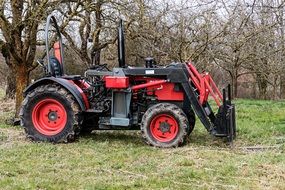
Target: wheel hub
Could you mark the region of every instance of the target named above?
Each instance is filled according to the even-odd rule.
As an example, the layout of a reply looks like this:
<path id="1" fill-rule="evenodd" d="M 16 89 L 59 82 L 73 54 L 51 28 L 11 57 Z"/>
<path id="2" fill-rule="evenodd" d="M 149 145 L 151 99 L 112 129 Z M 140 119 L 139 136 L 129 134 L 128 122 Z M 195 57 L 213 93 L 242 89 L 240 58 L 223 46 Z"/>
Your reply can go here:
<path id="1" fill-rule="evenodd" d="M 159 126 L 159 130 L 163 133 L 169 132 L 170 130 L 171 125 L 169 124 L 167 120 L 165 122 L 161 122 Z"/>
<path id="2" fill-rule="evenodd" d="M 48 118 L 50 121 L 56 121 L 58 118 L 57 112 L 55 111 L 51 111 L 50 113 L 49 111 Z"/>

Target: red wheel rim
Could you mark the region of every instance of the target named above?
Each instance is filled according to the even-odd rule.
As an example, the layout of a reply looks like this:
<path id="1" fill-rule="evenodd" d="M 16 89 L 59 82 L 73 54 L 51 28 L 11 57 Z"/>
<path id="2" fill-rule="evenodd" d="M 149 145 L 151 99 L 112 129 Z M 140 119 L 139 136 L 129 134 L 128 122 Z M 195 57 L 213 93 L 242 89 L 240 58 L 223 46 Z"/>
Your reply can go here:
<path id="1" fill-rule="evenodd" d="M 41 133 L 45 135 L 50 136 L 55 135 L 61 132 L 64 128 L 66 124 L 67 120 L 67 115 L 66 111 L 64 107 L 61 103 L 56 100 L 52 99 L 44 99 L 36 104 L 32 112 L 32 121 L 36 129 Z"/>
<path id="2" fill-rule="evenodd" d="M 150 126 L 150 131 L 153 137 L 157 140 L 161 142 L 168 142 L 174 139 L 177 135 L 179 128 L 179 126 L 175 118 L 172 116 L 168 114 L 159 114 L 152 119 Z"/>

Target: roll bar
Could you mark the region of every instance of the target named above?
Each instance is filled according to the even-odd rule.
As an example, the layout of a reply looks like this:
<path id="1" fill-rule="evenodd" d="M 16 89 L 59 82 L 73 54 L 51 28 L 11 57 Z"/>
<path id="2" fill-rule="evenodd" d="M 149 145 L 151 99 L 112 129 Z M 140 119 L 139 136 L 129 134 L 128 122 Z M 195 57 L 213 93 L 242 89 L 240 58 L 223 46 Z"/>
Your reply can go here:
<path id="1" fill-rule="evenodd" d="M 49 48 L 50 50 L 49 43 L 49 33 L 48 35 L 49 30 L 49 26 L 53 23 L 53 26 L 56 30 L 57 35 L 59 39 L 59 42 L 60 60 L 57 60 L 62 64 L 60 64 L 62 68 L 61 68 L 63 72 L 64 66 L 63 67 L 64 59 L 62 38 L 59 27 L 57 23 L 56 19 L 53 15 L 49 15 L 47 18 L 47 20 L 45 28 L 45 41 L 46 53 L 48 65 L 48 72 L 52 71 L 51 70 L 50 61 L 51 56 L 50 58 Z"/>

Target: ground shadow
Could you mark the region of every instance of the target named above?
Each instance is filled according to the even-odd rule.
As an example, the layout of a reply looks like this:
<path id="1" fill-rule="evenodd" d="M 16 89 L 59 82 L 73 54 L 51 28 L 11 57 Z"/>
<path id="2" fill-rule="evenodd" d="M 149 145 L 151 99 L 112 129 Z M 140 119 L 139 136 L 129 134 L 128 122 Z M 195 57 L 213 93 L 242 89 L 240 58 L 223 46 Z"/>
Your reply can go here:
<path id="1" fill-rule="evenodd" d="M 84 139 L 91 140 L 95 142 L 104 142 L 108 141 L 113 143 L 124 144 L 131 144 L 137 146 L 147 146 L 144 142 L 141 136 L 140 131 L 133 130 L 129 131 L 125 130 L 103 130 L 101 131 L 95 130 L 90 133 L 81 134 L 79 139 Z M 228 146 L 227 143 L 224 139 L 213 137 L 209 134 L 207 132 L 193 131 L 193 133 L 187 138 L 187 142 L 186 146 L 188 145 L 203 146 L 220 147 L 224 147 L 223 148 Z"/>
<path id="2" fill-rule="evenodd" d="M 93 133 L 88 133 L 82 134 L 81 133 L 80 138 L 82 138 L 98 142 L 104 142 L 109 141 L 113 143 L 128 144 L 133 144 L 137 146 L 141 146 L 146 144 L 143 141 L 139 131 L 134 130 L 130 131 L 124 130 L 103 130 L 101 131 L 95 130 L 91 132 Z"/>

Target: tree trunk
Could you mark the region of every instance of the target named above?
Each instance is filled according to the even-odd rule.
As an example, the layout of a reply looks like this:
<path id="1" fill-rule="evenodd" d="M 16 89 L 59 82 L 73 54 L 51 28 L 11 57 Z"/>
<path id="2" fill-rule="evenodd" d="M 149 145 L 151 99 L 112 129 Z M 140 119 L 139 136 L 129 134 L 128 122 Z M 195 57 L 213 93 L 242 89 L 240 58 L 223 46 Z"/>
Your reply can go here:
<path id="1" fill-rule="evenodd" d="M 24 90 L 27 86 L 29 82 L 29 72 L 27 68 L 28 67 L 23 66 L 24 64 L 21 66 L 16 66 L 15 70 L 16 82 L 16 109 L 15 118 L 18 118 L 19 113 L 20 109 L 23 99 L 23 92 Z"/>
<path id="2" fill-rule="evenodd" d="M 263 75 L 258 74 L 257 76 L 257 80 L 259 92 L 259 98 L 262 99 L 267 99 L 267 82 L 265 76 Z"/>
<path id="3" fill-rule="evenodd" d="M 6 79 L 7 85 L 5 91 L 5 99 L 13 99 L 15 98 L 16 86 L 16 78 L 14 73 L 10 68 L 8 75 Z"/>
<path id="4" fill-rule="evenodd" d="M 232 92 L 233 98 L 237 98 L 238 96 L 238 73 L 236 68 L 232 73 L 230 72 L 231 79 L 232 85 Z"/>
<path id="5" fill-rule="evenodd" d="M 15 73 L 12 66 L 10 60 L 11 62 L 11 56 L 10 56 L 8 48 L 6 43 L 2 42 L 1 51 L 2 54 L 5 60 L 5 62 L 9 68 L 7 78 L 6 76 L 6 81 L 7 85 L 5 91 L 5 99 L 14 98 L 15 98 L 16 84 L 15 79 L 16 81 L 16 78 L 14 74 Z"/>
<path id="6" fill-rule="evenodd" d="M 280 79 L 281 80 L 280 83 L 280 97 L 281 99 L 285 99 L 285 74 L 281 74 Z M 285 69 L 284 70 L 285 72 Z"/>
<path id="7" fill-rule="evenodd" d="M 83 62 L 86 67 L 87 68 L 91 68 L 89 67 L 93 64 L 92 61 L 93 61 L 91 56 L 91 60 L 89 57 L 87 53 L 88 52 L 83 52 L 80 54 L 80 58 Z"/>
<path id="8" fill-rule="evenodd" d="M 101 50 L 100 49 L 93 52 L 92 53 L 92 64 L 95 65 L 99 65 L 100 63 L 101 54 Z"/>
<path id="9" fill-rule="evenodd" d="M 255 99 L 257 98 L 257 83 L 255 82 L 254 81 L 253 85 L 252 98 Z M 255 77 L 254 76 L 254 78 L 255 78 Z M 256 79 L 255 80 L 256 82 Z"/>
<path id="10" fill-rule="evenodd" d="M 279 26 L 280 33 L 281 49 L 282 47 L 281 63 L 285 63 L 284 62 L 285 50 L 285 39 L 284 22 L 284 15 L 283 13 L 284 9 L 282 8 L 283 9 L 279 9 L 279 22 L 280 28 Z M 284 71 L 285 73 L 285 68 L 284 64 L 282 64 L 280 79 L 280 97 L 281 99 L 285 99 L 285 76 Z"/>
<path id="11" fill-rule="evenodd" d="M 233 91 L 234 97 L 232 98 L 237 98 L 238 96 L 238 81 L 237 77 L 234 77 L 233 80 Z"/>
<path id="12" fill-rule="evenodd" d="M 278 99 L 278 94 L 277 90 L 278 86 L 277 82 L 279 77 L 276 75 L 274 76 L 273 89 L 273 99 L 276 100 Z"/>

